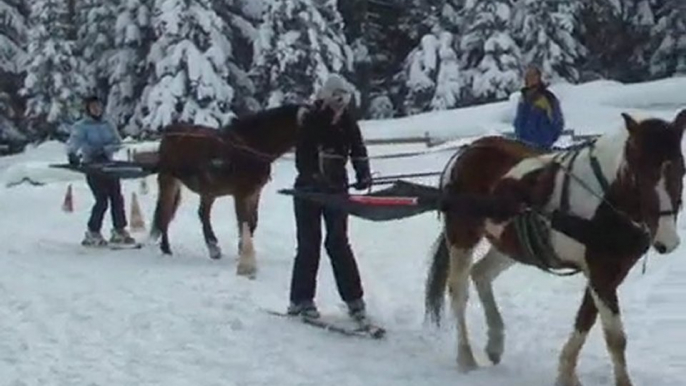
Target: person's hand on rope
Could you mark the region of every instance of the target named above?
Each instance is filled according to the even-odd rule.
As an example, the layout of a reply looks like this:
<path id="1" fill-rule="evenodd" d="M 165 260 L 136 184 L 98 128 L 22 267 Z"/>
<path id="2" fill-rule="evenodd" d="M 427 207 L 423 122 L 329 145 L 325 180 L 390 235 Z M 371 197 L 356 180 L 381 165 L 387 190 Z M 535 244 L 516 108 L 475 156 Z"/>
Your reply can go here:
<path id="1" fill-rule="evenodd" d="M 354 189 L 359 190 L 365 190 L 370 188 L 372 184 L 372 179 L 370 175 L 366 175 L 358 179 L 352 186 Z"/>
<path id="2" fill-rule="evenodd" d="M 68 156 L 68 161 L 71 166 L 78 166 L 80 163 L 80 157 L 75 153 L 69 153 Z"/>

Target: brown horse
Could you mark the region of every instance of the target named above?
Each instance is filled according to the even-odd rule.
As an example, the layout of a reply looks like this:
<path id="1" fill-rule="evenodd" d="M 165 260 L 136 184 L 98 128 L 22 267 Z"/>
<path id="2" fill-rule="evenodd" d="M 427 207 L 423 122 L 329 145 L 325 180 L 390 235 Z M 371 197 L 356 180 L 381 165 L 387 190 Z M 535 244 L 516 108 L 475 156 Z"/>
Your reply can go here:
<path id="1" fill-rule="evenodd" d="M 530 209 L 515 217 L 505 220 L 462 218 L 448 211 L 444 215 L 444 229 L 436 244 L 427 284 L 427 311 L 435 322 L 439 322 L 446 284 L 449 289 L 452 308 L 457 320 L 457 363 L 462 372 L 477 368 L 469 340 L 465 315 L 468 299 L 468 283 L 471 276 L 484 309 L 488 330 L 487 354 L 493 363 L 498 364 L 504 351 L 504 324 L 493 294 L 493 281 L 516 262 L 538 267 L 548 272 L 563 274 L 560 269 L 572 269 L 571 273 L 581 272 L 588 280 L 573 332 L 561 351 L 557 382 L 558 386 L 580 386 L 575 370 L 579 353 L 599 313 L 617 386 L 631 386 L 625 357 L 626 339 L 621 320 L 617 289 L 633 266 L 651 246 L 661 254 L 672 253 L 680 243 L 676 223 L 681 204 L 684 165 L 681 142 L 686 123 L 686 109 L 672 123 L 653 118 L 638 122 L 626 114 L 621 114 L 626 124 L 617 133 L 604 135 L 589 144 L 565 151 L 544 153 L 507 139 L 492 136 L 478 140 L 462 150 L 448 165 L 442 179 L 444 193 L 452 197 L 467 193 L 486 195 L 496 194 L 516 197 Z M 484 237 L 491 243 L 491 250 L 473 266 L 473 250 Z"/>
<path id="2" fill-rule="evenodd" d="M 200 205 L 198 211 L 206 244 L 211 258 L 220 259 L 222 254 L 210 222 L 211 209 L 217 197 L 232 195 L 234 199 L 236 217 L 240 237 L 238 246 L 239 252 L 238 275 L 254 277 L 256 270 L 255 254 L 252 239 L 258 220 L 258 208 L 261 190 L 270 178 L 271 164 L 295 145 L 296 140 L 306 107 L 297 105 L 287 105 L 262 111 L 252 115 L 235 119 L 226 127 L 220 130 L 189 124 L 175 124 L 166 128 L 159 147 L 157 165 L 159 191 L 151 234 L 152 241 L 162 237 L 160 246 L 163 253 L 171 254 L 168 236 L 168 227 L 180 202 L 181 185 L 200 195 Z"/>

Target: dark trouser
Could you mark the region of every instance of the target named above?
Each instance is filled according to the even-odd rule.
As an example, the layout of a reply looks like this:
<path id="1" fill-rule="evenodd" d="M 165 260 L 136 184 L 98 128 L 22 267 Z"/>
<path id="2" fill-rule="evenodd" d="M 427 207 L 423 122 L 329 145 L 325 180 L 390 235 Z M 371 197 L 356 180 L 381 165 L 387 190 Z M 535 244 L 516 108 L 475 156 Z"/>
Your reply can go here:
<path id="1" fill-rule="evenodd" d="M 111 203 L 111 212 L 113 227 L 116 229 L 122 229 L 127 226 L 124 203 L 119 179 L 95 174 L 89 174 L 86 178 L 89 186 L 95 198 L 95 203 L 92 209 L 90 218 L 88 222 L 88 229 L 93 232 L 100 232 L 102 225 L 104 215 L 108 208 L 108 204 Z"/>
<path id="2" fill-rule="evenodd" d="M 290 300 L 296 303 L 315 299 L 316 280 L 320 258 L 322 232 L 321 231 L 321 220 L 323 216 L 326 228 L 325 249 L 330 258 L 339 294 L 345 303 L 362 298 L 363 294 L 359 272 L 353 253 L 348 241 L 347 230 L 348 214 L 326 208 L 314 203 L 296 198 L 294 204 L 297 232 L 297 253 L 293 268 L 291 285 Z"/>

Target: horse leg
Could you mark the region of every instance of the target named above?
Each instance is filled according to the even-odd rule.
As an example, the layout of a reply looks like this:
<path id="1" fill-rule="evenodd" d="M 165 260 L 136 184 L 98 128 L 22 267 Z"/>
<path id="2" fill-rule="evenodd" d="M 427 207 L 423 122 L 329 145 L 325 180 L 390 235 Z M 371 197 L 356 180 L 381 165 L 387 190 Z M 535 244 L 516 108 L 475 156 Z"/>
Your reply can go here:
<path id="1" fill-rule="evenodd" d="M 202 195 L 200 201 L 198 212 L 202 225 L 203 234 L 211 259 L 221 259 L 221 250 L 218 245 L 218 241 L 212 227 L 210 219 L 212 207 L 216 197 L 209 195 Z"/>
<path id="2" fill-rule="evenodd" d="M 450 263 L 448 284 L 452 308 L 457 319 L 458 345 L 458 356 L 457 358 L 459 370 L 463 372 L 467 372 L 476 369 L 478 366 L 474 358 L 472 349 L 469 340 L 466 319 L 466 310 L 469 296 L 468 292 L 469 288 L 469 277 L 472 264 L 473 254 L 474 248 L 463 248 L 453 245 L 449 245 Z"/>
<path id="3" fill-rule="evenodd" d="M 255 277 L 257 269 L 256 265 L 255 252 L 253 242 L 253 234 L 257 224 L 257 210 L 259 199 L 259 191 L 250 195 L 244 196 L 236 196 L 234 201 L 239 233 L 239 261 L 237 267 L 237 274 L 241 276 L 246 276 L 251 278 Z"/>
<path id="4" fill-rule="evenodd" d="M 597 318 L 598 310 L 595 304 L 589 286 L 586 290 L 580 307 L 577 313 L 575 324 L 575 329 L 564 346 L 560 354 L 556 386 L 581 386 L 576 373 L 576 369 L 580 352 L 585 342 L 589 332 Z"/>
<path id="5" fill-rule="evenodd" d="M 151 229 L 150 237 L 153 241 L 161 236 L 162 238 L 160 246 L 162 253 L 172 255 L 168 237 L 168 227 L 179 205 L 181 196 L 181 189 L 180 182 L 170 174 L 160 173 L 157 178 L 158 182 L 158 197 L 153 222 Z"/>
<path id="6" fill-rule="evenodd" d="M 490 360 L 495 364 L 499 364 L 504 350 L 504 323 L 500 313 L 494 296 L 492 283 L 498 276 L 509 268 L 516 262 L 498 251 L 495 247 L 491 247 L 488 253 L 478 262 L 473 267 L 471 275 L 479 297 L 484 309 L 488 330 L 488 341 L 486 347 L 486 351 Z"/>
<path id="7" fill-rule="evenodd" d="M 600 315 L 608 351 L 612 359 L 616 386 L 633 386 L 628 373 L 625 353 L 627 344 L 626 336 L 623 328 L 623 324 L 621 319 L 617 294 L 617 284 L 597 283 L 591 282 L 593 289 L 591 293 L 596 306 Z"/>

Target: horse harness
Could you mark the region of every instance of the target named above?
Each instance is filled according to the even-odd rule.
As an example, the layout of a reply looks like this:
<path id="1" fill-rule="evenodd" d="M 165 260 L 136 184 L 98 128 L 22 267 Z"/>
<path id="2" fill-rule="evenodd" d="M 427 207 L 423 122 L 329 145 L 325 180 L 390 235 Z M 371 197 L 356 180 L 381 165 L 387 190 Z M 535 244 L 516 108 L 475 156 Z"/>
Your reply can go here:
<path id="1" fill-rule="evenodd" d="M 247 144 L 246 141 L 233 131 L 226 131 L 227 136 L 234 137 L 233 141 L 221 135 L 210 135 L 191 132 L 177 132 L 165 133 L 166 136 L 181 136 L 201 138 L 210 138 L 218 141 L 224 145 L 230 147 L 251 157 L 252 158 L 265 163 L 272 163 L 278 156 L 268 153 L 262 152 Z M 217 163 L 214 159 L 212 163 Z"/>
<path id="2" fill-rule="evenodd" d="M 613 206 L 605 197 L 610 188 L 610 184 L 601 169 L 600 164 L 594 152 L 596 139 L 574 147 L 554 156 L 552 162 L 558 165 L 564 174 L 559 209 L 548 212 L 540 208 L 531 208 L 514 218 L 513 224 L 519 240 L 524 249 L 524 256 L 518 256 L 524 262 L 535 266 L 547 272 L 562 276 L 578 274 L 582 270 L 574 264 L 563 262 L 551 244 L 550 233 L 553 229 L 560 232 L 582 244 L 588 246 L 589 242 L 589 234 L 581 229 L 589 226 L 591 221 L 578 216 L 570 212 L 570 185 L 572 178 L 591 194 L 609 207 L 620 218 L 638 231 L 639 245 L 648 245 L 653 236 L 649 228 L 645 222 L 638 223 L 631 219 L 629 215 Z M 583 180 L 574 174 L 572 168 L 579 154 L 587 148 L 589 152 L 590 165 L 594 175 L 603 192 L 598 193 Z M 658 216 L 675 216 L 678 211 L 678 206 L 671 210 L 661 210 Z M 568 161 L 567 167 L 563 165 Z"/>

